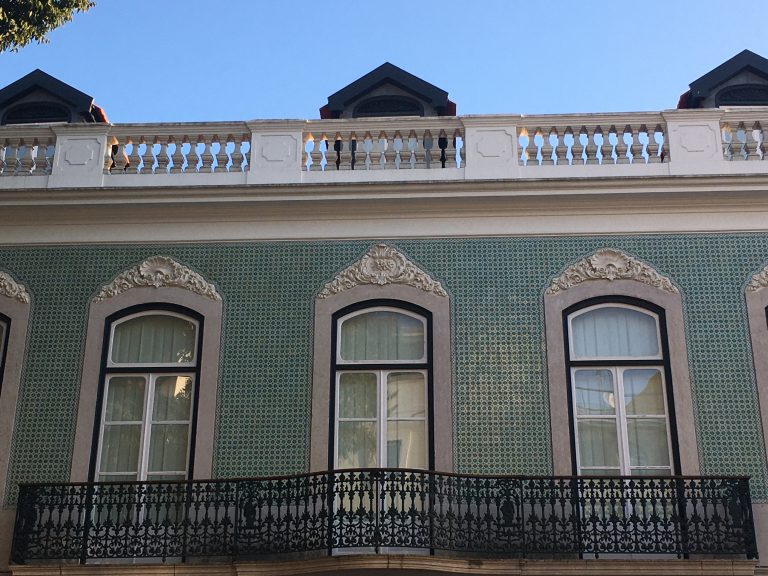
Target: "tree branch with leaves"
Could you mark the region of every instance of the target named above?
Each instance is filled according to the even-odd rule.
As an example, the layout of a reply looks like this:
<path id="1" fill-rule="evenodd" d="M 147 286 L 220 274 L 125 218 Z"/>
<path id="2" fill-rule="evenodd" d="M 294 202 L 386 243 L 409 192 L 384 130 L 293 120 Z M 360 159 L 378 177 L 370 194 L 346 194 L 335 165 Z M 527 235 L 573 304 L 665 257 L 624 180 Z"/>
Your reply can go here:
<path id="1" fill-rule="evenodd" d="M 44 43 L 48 42 L 46 35 L 54 29 L 71 20 L 75 12 L 84 12 L 93 6 L 93 2 L 89 0 L 13 0 L 0 3 L 0 52 L 9 51 L 16 51 L 33 41 Z"/>

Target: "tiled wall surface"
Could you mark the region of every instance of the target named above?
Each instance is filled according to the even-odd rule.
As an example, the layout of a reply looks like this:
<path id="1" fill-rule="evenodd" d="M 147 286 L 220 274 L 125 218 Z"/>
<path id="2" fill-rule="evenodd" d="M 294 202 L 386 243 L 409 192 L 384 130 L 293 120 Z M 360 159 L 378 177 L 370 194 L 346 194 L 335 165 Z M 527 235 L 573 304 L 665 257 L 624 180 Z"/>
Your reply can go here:
<path id="1" fill-rule="evenodd" d="M 744 301 L 743 284 L 768 261 L 768 237 L 759 235 L 649 235 L 629 237 L 549 237 L 389 241 L 440 282 L 451 293 L 453 344 L 453 386 L 455 417 L 455 469 L 461 472 L 539 474 L 551 473 L 542 292 L 566 266 L 602 247 L 618 248 L 651 264 L 682 290 L 702 473 L 751 474 L 755 500 L 768 500 L 768 483 Z M 15 484 L 26 481 L 64 481 L 68 479 L 88 307 L 93 295 L 121 271 L 154 254 L 167 255 L 190 267 L 215 284 L 225 300 L 214 471 L 218 477 L 299 473 L 308 466 L 313 306 L 315 292 L 380 239 L 364 241 L 181 245 L 119 245 L 0 248 L 0 269 L 8 271 L 33 294 L 32 315 L 8 481 L 12 498 Z"/>

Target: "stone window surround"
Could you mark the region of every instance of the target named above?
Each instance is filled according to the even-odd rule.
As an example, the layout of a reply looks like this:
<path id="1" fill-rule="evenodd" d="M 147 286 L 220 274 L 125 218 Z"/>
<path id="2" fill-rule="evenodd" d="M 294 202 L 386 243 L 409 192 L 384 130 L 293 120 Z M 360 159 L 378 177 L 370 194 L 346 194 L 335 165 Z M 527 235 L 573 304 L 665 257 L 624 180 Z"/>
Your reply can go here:
<path id="1" fill-rule="evenodd" d="M 617 296 L 634 298 L 654 304 L 664 309 L 666 318 L 672 393 L 674 401 L 675 419 L 681 468 L 679 472 L 684 475 L 698 475 L 700 471 L 688 362 L 687 349 L 684 330 L 682 299 L 679 293 L 671 293 L 635 280 L 615 279 L 597 279 L 582 282 L 565 290 L 544 296 L 547 365 L 548 372 L 553 470 L 554 475 L 572 475 L 574 471 L 572 465 L 571 440 L 572 434 L 569 408 L 563 313 L 569 307 L 592 298 Z"/>
<path id="2" fill-rule="evenodd" d="M 768 316 L 768 288 L 763 287 L 752 290 L 745 290 L 745 296 L 751 345 L 755 374 L 755 380 L 762 423 L 764 442 L 768 449 L 768 352 Z"/>
<path id="3" fill-rule="evenodd" d="M 94 425 L 98 427 L 96 399 L 101 385 L 100 376 L 107 318 L 120 311 L 138 305 L 146 306 L 149 311 L 152 304 L 171 304 L 190 309 L 203 316 L 202 351 L 199 361 L 200 378 L 197 384 L 198 402 L 195 436 L 194 466 L 192 479 L 211 479 L 213 468 L 215 421 L 219 374 L 219 358 L 221 345 L 222 303 L 179 287 L 138 287 L 116 295 L 90 304 L 74 446 L 70 482 L 83 482 L 88 481 L 94 435 Z"/>
<path id="4" fill-rule="evenodd" d="M 334 352 L 331 348 L 332 316 L 338 311 L 354 304 L 383 299 L 401 301 L 419 306 L 432 313 L 433 391 L 434 404 L 430 415 L 434 433 L 434 464 L 436 470 L 446 472 L 453 471 L 453 440 L 454 432 L 452 402 L 450 326 L 450 302 L 448 297 L 436 295 L 410 285 L 390 284 L 384 285 L 364 284 L 315 300 L 314 313 L 314 343 L 312 393 L 312 414 L 310 438 L 310 472 L 325 471 L 328 467 L 329 441 L 330 391 L 333 377 L 331 373 L 331 356 Z"/>
<path id="5" fill-rule="evenodd" d="M 10 450 L 20 383 L 27 340 L 30 312 L 30 304 L 0 294 L 0 314 L 9 319 L 9 329 L 6 333 L 7 347 L 4 365 L 2 366 L 4 373 L 0 375 L 2 379 L 2 388 L 0 392 L 0 438 L 8 439 L 0 449 L 0 506 L 4 505 L 5 497 L 6 479 L 10 455 Z"/>

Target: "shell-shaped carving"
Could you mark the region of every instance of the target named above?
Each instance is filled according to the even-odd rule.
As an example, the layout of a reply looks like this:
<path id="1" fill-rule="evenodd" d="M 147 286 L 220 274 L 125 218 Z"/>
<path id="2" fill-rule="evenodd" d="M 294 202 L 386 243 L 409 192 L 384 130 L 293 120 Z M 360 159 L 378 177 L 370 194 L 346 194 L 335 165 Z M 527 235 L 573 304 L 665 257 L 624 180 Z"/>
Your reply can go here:
<path id="1" fill-rule="evenodd" d="M 100 302 L 135 288 L 146 287 L 173 287 L 185 289 L 215 301 L 221 301 L 221 297 L 213 284 L 206 281 L 201 275 L 182 265 L 169 257 L 159 255 L 148 258 L 136 266 L 123 272 L 117 276 L 108 284 L 102 287 L 98 295 L 93 298 L 93 302 Z"/>
<path id="2" fill-rule="evenodd" d="M 441 284 L 409 260 L 400 252 L 394 248 L 385 244 L 376 244 L 356 262 L 337 275 L 331 282 L 327 283 L 317 297 L 323 299 L 359 285 L 372 284 L 378 285 L 399 284 L 411 286 L 442 297 L 448 296 Z"/>
<path id="3" fill-rule="evenodd" d="M 756 274 L 752 276 L 745 289 L 748 292 L 756 292 L 764 288 L 768 287 L 768 266 L 765 266 L 761 271 Z"/>
<path id="4" fill-rule="evenodd" d="M 548 294 L 556 294 L 586 281 L 597 280 L 634 280 L 673 294 L 678 294 L 678 289 L 672 283 L 670 279 L 660 274 L 651 266 L 627 254 L 620 250 L 604 248 L 570 266 L 557 278 L 552 281 L 546 292 Z"/>
<path id="5" fill-rule="evenodd" d="M 17 282 L 10 274 L 0 271 L 0 295 L 15 300 L 24 304 L 29 304 L 31 300 L 29 293 L 24 285 Z"/>

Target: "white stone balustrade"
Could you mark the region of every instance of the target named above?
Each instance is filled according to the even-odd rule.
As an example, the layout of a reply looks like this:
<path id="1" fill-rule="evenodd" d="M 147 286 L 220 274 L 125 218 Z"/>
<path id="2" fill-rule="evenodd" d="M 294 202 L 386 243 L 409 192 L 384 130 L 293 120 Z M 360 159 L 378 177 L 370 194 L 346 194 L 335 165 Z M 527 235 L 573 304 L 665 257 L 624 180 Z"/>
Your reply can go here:
<path id="1" fill-rule="evenodd" d="M 638 114 L 626 118 L 616 115 L 594 115 L 571 118 L 543 117 L 531 123 L 526 117 L 518 128 L 518 134 L 520 150 L 519 163 L 525 166 L 537 166 L 635 164 L 662 163 L 669 160 L 669 147 L 665 137 L 666 122 L 661 114 Z"/>
<path id="2" fill-rule="evenodd" d="M 250 142 L 250 132 L 244 123 L 218 125 L 214 124 L 200 125 L 196 124 L 152 125 L 135 124 L 131 125 L 113 125 L 109 131 L 104 163 L 104 174 L 117 175 L 135 174 L 144 175 L 182 174 L 192 175 L 212 173 L 234 173 L 247 171 Z"/>
<path id="3" fill-rule="evenodd" d="M 256 186 L 287 184 L 332 184 L 378 182 L 528 180 L 638 176 L 646 177 L 749 174 L 768 173 L 764 127 L 768 122 L 768 107 L 746 107 L 729 109 L 681 110 L 642 113 L 529 116 L 512 115 L 416 118 L 406 117 L 333 120 L 260 120 L 244 122 L 161 124 L 68 124 L 0 126 L 0 189 L 125 187 Z"/>

